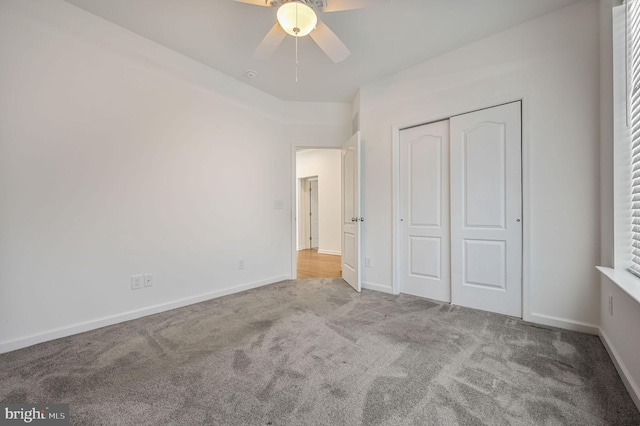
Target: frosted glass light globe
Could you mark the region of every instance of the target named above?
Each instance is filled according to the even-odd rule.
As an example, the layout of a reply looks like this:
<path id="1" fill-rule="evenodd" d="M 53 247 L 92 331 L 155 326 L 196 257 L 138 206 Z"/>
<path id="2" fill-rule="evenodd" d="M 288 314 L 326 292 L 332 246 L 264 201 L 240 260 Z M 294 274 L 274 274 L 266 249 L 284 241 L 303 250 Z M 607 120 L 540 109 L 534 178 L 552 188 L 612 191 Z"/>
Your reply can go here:
<path id="1" fill-rule="evenodd" d="M 312 8 L 304 4 L 297 1 L 285 3 L 277 10 L 277 20 L 285 32 L 293 36 L 300 37 L 308 35 L 315 27 L 317 23 L 317 16 Z"/>

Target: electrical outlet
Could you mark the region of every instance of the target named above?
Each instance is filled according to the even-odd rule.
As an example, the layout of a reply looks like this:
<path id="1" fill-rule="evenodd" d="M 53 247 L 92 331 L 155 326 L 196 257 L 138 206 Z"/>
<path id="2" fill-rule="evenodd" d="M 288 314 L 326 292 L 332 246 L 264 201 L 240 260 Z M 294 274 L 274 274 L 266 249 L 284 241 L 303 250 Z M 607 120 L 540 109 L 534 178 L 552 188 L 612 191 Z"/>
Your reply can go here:
<path id="1" fill-rule="evenodd" d="M 141 275 L 132 275 L 131 278 L 131 288 L 132 290 L 141 289 L 143 286 L 144 277 Z"/>
<path id="2" fill-rule="evenodd" d="M 372 267 L 372 259 L 369 257 L 365 257 L 365 267 Z"/>
<path id="3" fill-rule="evenodd" d="M 145 274 L 144 277 L 144 287 L 149 287 L 153 286 L 153 275 L 151 274 Z"/>
<path id="4" fill-rule="evenodd" d="M 238 262 L 238 269 L 240 270 L 245 269 L 245 261 L 244 259 L 240 259 Z"/>

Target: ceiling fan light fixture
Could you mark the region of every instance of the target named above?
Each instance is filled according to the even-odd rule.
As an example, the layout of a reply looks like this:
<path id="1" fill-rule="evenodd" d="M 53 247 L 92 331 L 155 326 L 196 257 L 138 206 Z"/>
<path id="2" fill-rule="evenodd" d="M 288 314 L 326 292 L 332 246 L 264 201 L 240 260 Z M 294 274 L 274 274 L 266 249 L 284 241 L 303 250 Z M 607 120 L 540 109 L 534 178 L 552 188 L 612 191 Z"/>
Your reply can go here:
<path id="1" fill-rule="evenodd" d="M 317 23 L 317 18 L 316 14 L 312 8 L 298 1 L 294 1 L 283 4 L 277 11 L 277 19 L 280 25 L 287 34 L 297 37 L 307 36 L 315 27 Z"/>

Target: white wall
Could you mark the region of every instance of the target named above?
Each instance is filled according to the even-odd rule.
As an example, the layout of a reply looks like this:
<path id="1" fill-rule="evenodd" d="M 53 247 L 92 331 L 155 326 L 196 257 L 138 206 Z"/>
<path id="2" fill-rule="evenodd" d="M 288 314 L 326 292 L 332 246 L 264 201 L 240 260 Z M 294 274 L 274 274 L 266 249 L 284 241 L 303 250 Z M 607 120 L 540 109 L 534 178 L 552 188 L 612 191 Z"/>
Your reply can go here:
<path id="1" fill-rule="evenodd" d="M 382 80 L 362 87 L 360 91 L 360 116 L 364 148 L 364 243 L 364 256 L 372 257 L 373 267 L 364 269 L 363 281 L 370 287 L 391 291 L 392 275 L 392 128 L 418 124 L 509 101 L 523 99 L 524 189 L 524 272 L 525 290 L 524 318 L 536 322 L 595 332 L 599 321 L 599 278 L 594 268 L 599 258 L 599 98 L 598 5 L 594 0 L 579 2 L 569 7 L 505 31 Z"/>
<path id="2" fill-rule="evenodd" d="M 638 354 L 638 348 L 640 348 L 640 333 L 638 333 L 638 324 L 640 324 L 640 303 L 632 298 L 619 287 L 607 278 L 603 276 L 601 287 L 601 312 L 600 335 L 636 405 L 640 411 L 640 360 Z M 613 297 L 613 311 L 609 312 L 609 297 Z"/>
<path id="3" fill-rule="evenodd" d="M 293 146 L 317 148 L 339 148 L 351 137 L 351 104 L 335 103 L 291 102 L 285 102 L 284 107 L 284 118 L 287 122 L 285 137 Z"/>
<path id="4" fill-rule="evenodd" d="M 297 179 L 308 177 L 318 176 L 319 228 L 319 253 L 341 255 L 341 204 L 342 200 L 341 189 L 341 149 L 311 149 L 296 153 Z"/>
<path id="5" fill-rule="evenodd" d="M 618 24 L 615 31 L 616 52 L 615 56 L 616 68 L 614 73 L 614 60 L 612 14 L 613 0 L 600 0 L 600 109 L 600 209 L 601 213 L 600 244 L 600 266 L 618 269 L 612 274 L 620 279 L 620 284 L 638 287 L 638 279 L 632 276 L 624 270 L 628 265 L 630 243 L 628 229 L 630 225 L 625 206 L 630 193 L 629 146 L 625 120 L 626 112 L 625 55 L 624 15 L 618 15 Z M 637 331 L 637 327 L 640 322 L 640 303 L 603 274 L 601 278 L 600 335 L 635 403 L 640 410 L 640 358 L 637 353 L 640 346 L 640 335 Z M 623 5 L 617 12 L 622 13 Z M 608 305 L 611 297 L 612 306 Z M 616 79 L 614 90 L 614 74 Z"/>
<path id="6" fill-rule="evenodd" d="M 0 221 L 0 352 L 60 336 L 290 277 L 291 269 L 291 207 L 292 144 L 307 143 L 339 145 L 350 131 L 349 105 L 286 103 L 59 0 L 0 1 Z M 154 287 L 130 291 L 130 275 L 153 273 Z M 245 259 L 246 269 L 237 270 L 239 258 Z M 282 200 L 284 209 L 274 209 L 276 200 Z"/>

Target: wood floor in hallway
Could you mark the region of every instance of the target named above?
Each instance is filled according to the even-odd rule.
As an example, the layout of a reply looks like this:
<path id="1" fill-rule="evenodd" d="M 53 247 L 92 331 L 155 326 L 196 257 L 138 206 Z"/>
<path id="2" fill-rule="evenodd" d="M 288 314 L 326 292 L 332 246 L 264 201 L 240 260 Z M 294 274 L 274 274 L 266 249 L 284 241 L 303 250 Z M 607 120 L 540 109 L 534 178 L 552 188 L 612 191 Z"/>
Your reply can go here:
<path id="1" fill-rule="evenodd" d="M 334 278 L 341 277 L 341 256 L 337 255 L 319 254 L 317 248 L 313 249 L 298 250 L 297 254 L 297 278 Z"/>

